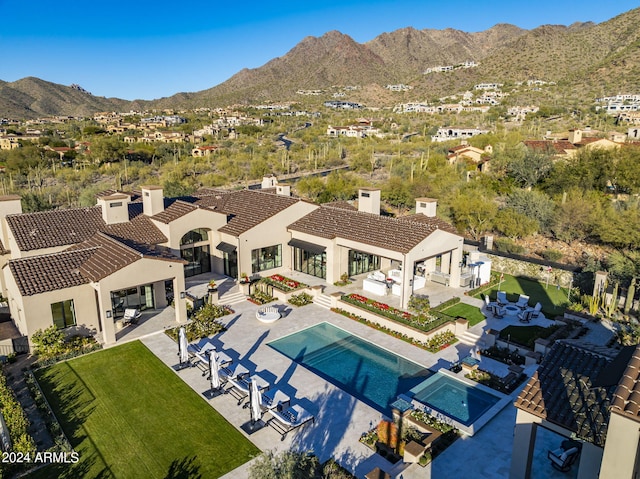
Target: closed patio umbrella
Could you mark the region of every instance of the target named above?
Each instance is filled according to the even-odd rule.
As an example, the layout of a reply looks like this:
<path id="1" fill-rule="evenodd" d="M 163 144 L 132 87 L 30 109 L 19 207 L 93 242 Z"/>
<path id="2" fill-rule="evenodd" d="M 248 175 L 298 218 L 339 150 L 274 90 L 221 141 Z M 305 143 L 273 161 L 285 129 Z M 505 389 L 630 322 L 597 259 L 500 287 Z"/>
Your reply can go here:
<path id="1" fill-rule="evenodd" d="M 252 423 L 256 423 L 260 420 L 262 415 L 261 402 L 261 394 L 256 380 L 253 381 L 251 381 L 249 392 L 250 396 L 249 401 L 250 399 L 251 419 Z"/>
<path id="2" fill-rule="evenodd" d="M 215 350 L 211 350 L 209 353 L 209 378 L 212 391 L 220 387 L 220 380 L 218 368 L 217 354 Z"/>
<path id="3" fill-rule="evenodd" d="M 184 327 L 180 327 L 179 332 L 178 344 L 179 348 L 179 356 L 180 364 L 183 365 L 189 362 L 188 348 L 188 344 L 186 335 L 186 331 Z"/>

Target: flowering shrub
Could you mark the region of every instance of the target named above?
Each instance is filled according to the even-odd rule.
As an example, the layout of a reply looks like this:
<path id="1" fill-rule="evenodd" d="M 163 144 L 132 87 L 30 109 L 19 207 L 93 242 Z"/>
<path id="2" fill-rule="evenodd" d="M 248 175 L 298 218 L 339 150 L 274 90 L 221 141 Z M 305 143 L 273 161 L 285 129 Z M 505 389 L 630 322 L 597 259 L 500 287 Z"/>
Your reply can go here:
<path id="1" fill-rule="evenodd" d="M 298 295 L 292 295 L 290 299 L 288 301 L 289 303 L 295 306 L 302 306 L 310 304 L 313 302 L 313 297 L 310 295 L 306 293 L 302 293 Z"/>
<path id="2" fill-rule="evenodd" d="M 342 297 L 341 299 L 346 302 L 357 306 L 390 319 L 416 328 L 425 331 L 429 331 L 453 319 L 447 316 L 442 318 L 438 318 L 433 315 L 426 313 L 416 315 L 393 307 L 365 297 L 361 295 L 353 293 Z"/>
<path id="3" fill-rule="evenodd" d="M 261 281 L 285 292 L 292 291 L 298 289 L 302 287 L 307 287 L 307 285 L 286 277 L 278 274 L 275 274 L 261 280 Z"/>
<path id="4" fill-rule="evenodd" d="M 457 340 L 454 333 L 450 331 L 443 331 L 443 332 L 436 334 L 428 341 L 426 345 L 427 349 L 431 352 L 436 352 L 445 348 Z"/>

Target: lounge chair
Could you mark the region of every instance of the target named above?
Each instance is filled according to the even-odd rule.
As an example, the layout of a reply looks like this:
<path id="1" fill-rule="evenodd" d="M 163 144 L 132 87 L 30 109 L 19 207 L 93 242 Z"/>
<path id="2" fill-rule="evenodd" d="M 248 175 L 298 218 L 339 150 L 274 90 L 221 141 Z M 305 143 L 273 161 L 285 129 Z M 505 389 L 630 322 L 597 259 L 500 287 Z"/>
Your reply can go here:
<path id="1" fill-rule="evenodd" d="M 262 398 L 261 405 L 263 412 L 275 410 L 280 411 L 286 409 L 290 406 L 290 397 L 276 387 L 277 388 L 270 389 L 261 393 Z"/>
<path id="2" fill-rule="evenodd" d="M 493 305 L 497 306 L 499 304 L 496 302 L 494 302 L 490 300 L 489 295 L 486 295 L 485 293 L 484 297 L 485 305 L 487 309 L 491 309 Z"/>
<path id="3" fill-rule="evenodd" d="M 549 450 L 548 453 L 548 459 L 550 460 L 552 467 L 562 472 L 566 472 L 570 470 L 573 464 L 577 458 L 580 451 L 578 447 L 574 447 L 566 450 L 566 451 L 561 447 L 553 451 Z"/>
<path id="4" fill-rule="evenodd" d="M 498 304 L 493 304 L 490 308 L 491 312 L 494 317 L 498 319 L 502 319 L 504 316 L 504 310 L 497 305 Z"/>
<path id="5" fill-rule="evenodd" d="M 229 378 L 227 383 L 231 386 L 226 391 L 238 400 L 238 405 L 240 405 L 249 394 L 249 390 L 251 386 L 251 382 L 256 381 L 258 385 L 258 389 L 262 391 L 269 388 L 270 385 L 268 381 L 258 375 L 254 375 L 249 378 L 245 375 L 237 378 Z"/>
<path id="6" fill-rule="evenodd" d="M 503 306 L 504 306 L 510 303 L 509 302 L 506 295 L 506 292 L 500 291 L 498 291 L 497 294 L 497 301 L 498 305 Z"/>
<path id="7" fill-rule="evenodd" d="M 520 322 L 526 323 L 530 322 L 532 317 L 533 311 L 532 309 L 528 309 L 524 311 L 523 311 L 518 314 L 518 318 Z"/>
<path id="8" fill-rule="evenodd" d="M 267 423 L 277 431 L 281 436 L 281 440 L 284 440 L 287 433 L 300 427 L 309 422 L 315 422 L 315 417 L 301 406 L 297 403 L 282 411 L 272 410 L 271 413 L 272 417 Z"/>
<path id="9" fill-rule="evenodd" d="M 519 298 L 517 302 L 516 301 L 516 306 L 523 310 L 527 308 L 528 306 L 529 299 L 530 299 L 528 295 L 519 294 Z"/>
<path id="10" fill-rule="evenodd" d="M 124 315 L 123 320 L 125 324 L 131 323 L 136 324 L 138 320 L 141 316 L 141 312 L 137 309 L 129 308 L 124 310 Z"/>
<path id="11" fill-rule="evenodd" d="M 532 318 L 537 318 L 540 314 L 542 307 L 541 303 L 539 301 L 535 306 L 532 311 Z"/>
<path id="12" fill-rule="evenodd" d="M 237 381 L 241 379 L 245 376 L 249 375 L 249 371 L 246 367 L 241 364 L 234 364 L 229 367 L 221 368 L 219 370 L 219 375 L 221 384 L 224 384 L 231 380 Z"/>

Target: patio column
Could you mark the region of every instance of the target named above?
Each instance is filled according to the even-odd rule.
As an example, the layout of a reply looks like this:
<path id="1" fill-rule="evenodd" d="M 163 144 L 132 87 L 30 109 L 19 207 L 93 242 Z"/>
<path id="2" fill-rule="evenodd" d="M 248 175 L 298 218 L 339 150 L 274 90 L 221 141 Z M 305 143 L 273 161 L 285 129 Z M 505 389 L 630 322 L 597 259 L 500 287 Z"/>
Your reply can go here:
<path id="1" fill-rule="evenodd" d="M 187 316 L 186 299 L 181 297 L 185 292 L 185 282 L 183 276 L 178 276 L 173 279 L 174 297 L 174 303 L 176 314 L 176 322 L 181 323 L 187 321 Z"/>
<path id="2" fill-rule="evenodd" d="M 450 274 L 451 272 L 451 252 L 447 252 L 449 253 L 443 253 L 441 256 L 441 272 L 445 273 L 446 274 Z"/>
<path id="3" fill-rule="evenodd" d="M 401 290 L 400 303 L 401 309 L 407 309 L 409 300 L 413 292 L 413 276 L 414 266 L 413 262 L 410 263 L 407 255 L 403 255 L 402 272 L 402 286 Z"/>
<path id="4" fill-rule="evenodd" d="M 103 291 L 98 284 L 97 287 L 97 296 L 98 304 L 99 320 L 102 326 L 103 344 L 112 344 L 116 342 L 115 326 L 114 319 L 112 316 L 112 304 L 110 291 Z"/>
<path id="5" fill-rule="evenodd" d="M 451 251 L 450 258 L 451 263 L 450 278 L 450 287 L 460 287 L 460 282 L 461 270 L 460 265 L 462 260 L 463 244 L 463 239 L 460 239 L 459 244 L 457 248 Z"/>
<path id="6" fill-rule="evenodd" d="M 530 477 L 532 460 L 535 443 L 536 431 L 536 424 L 529 422 L 522 422 L 516 424 L 515 428 L 510 471 L 509 475 L 509 479 L 525 479 Z M 515 421 L 518 421 L 518 417 L 522 415 L 519 410 Z"/>

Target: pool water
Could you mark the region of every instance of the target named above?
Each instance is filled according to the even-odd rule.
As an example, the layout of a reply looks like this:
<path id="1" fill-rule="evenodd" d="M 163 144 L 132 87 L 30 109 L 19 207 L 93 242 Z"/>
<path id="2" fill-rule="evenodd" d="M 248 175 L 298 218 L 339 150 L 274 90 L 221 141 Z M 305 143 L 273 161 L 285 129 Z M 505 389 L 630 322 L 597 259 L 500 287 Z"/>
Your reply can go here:
<path id="1" fill-rule="evenodd" d="M 421 384 L 412 389 L 410 393 L 413 399 L 457 421 L 466 426 L 470 425 L 501 400 L 501 398 L 451 377 L 440 373 L 436 373 Z"/>
<path id="2" fill-rule="evenodd" d="M 390 413 L 390 405 L 400 394 L 405 393 L 432 374 L 424 367 L 328 323 L 323 322 L 269 343 L 271 347 L 367 404 L 384 413 Z"/>

